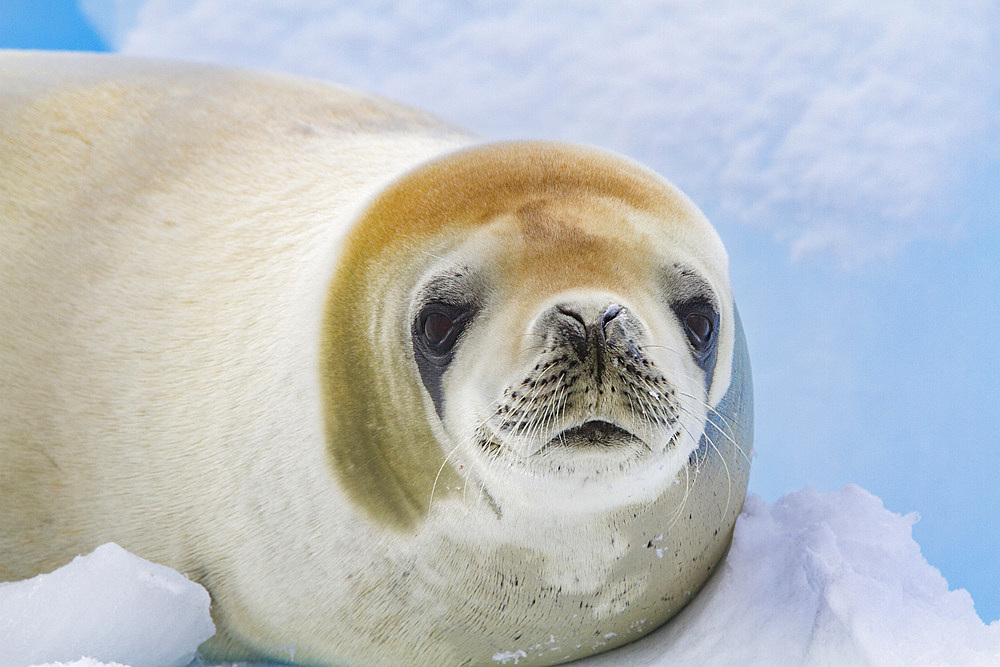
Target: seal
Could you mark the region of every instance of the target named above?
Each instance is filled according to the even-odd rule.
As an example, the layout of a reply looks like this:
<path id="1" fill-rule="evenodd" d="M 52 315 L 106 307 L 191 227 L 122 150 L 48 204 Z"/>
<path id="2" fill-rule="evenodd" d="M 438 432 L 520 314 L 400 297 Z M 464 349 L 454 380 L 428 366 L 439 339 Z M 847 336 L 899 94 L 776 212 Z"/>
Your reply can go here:
<path id="1" fill-rule="evenodd" d="M 0 182 L 0 579 L 32 577 L 109 541 L 185 573 L 209 589 L 218 633 L 200 649 L 208 659 L 267 659 L 313 664 L 553 664 L 608 650 L 650 632 L 682 608 L 721 561 L 745 495 L 752 442 L 752 393 L 748 359 L 721 241 L 702 213 L 674 185 L 626 158 L 592 148 L 546 142 L 485 143 L 428 115 L 358 92 L 292 77 L 116 57 L 7 52 L 2 55 Z"/>

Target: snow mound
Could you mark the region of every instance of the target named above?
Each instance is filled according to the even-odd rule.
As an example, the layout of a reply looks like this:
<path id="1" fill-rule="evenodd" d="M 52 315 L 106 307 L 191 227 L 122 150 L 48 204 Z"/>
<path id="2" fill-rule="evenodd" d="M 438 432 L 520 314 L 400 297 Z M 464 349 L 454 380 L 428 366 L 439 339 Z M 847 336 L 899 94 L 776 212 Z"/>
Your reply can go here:
<path id="1" fill-rule="evenodd" d="M 1000 620 L 988 626 L 976 615 L 970 595 L 964 590 L 951 591 L 938 570 L 927 564 L 911 534 L 916 514 L 901 516 L 885 509 L 878 498 L 852 484 L 837 493 L 821 494 L 809 489 L 788 495 L 772 505 L 750 495 L 736 526 L 733 544 L 725 564 L 693 602 L 669 624 L 640 641 L 581 662 L 587 665 L 671 666 L 676 665 L 1000 665 Z M 208 595 L 201 587 L 165 567 L 153 565 L 109 544 L 53 573 L 22 582 L 0 585 L 0 667 L 14 667 L 49 661 L 75 661 L 71 667 L 96 667 L 111 661 L 138 666 L 183 665 L 193 659 L 197 645 L 212 634 Z M 497 661 L 514 664 L 534 658 L 529 649 L 498 655 Z"/>
<path id="2" fill-rule="evenodd" d="M 20 582 L 0 584 L 0 667 L 13 667 L 44 663 L 74 662 L 74 667 L 89 667 L 103 663 L 121 663 L 147 667 L 179 667 L 191 662 L 200 643 L 214 634 L 215 630 L 209 614 L 210 598 L 205 589 L 169 568 L 151 563 L 131 554 L 113 543 L 109 543 L 53 572 Z"/>
<path id="3" fill-rule="evenodd" d="M 964 590 L 951 591 L 938 570 L 927 563 L 910 532 L 918 517 L 915 513 L 901 516 L 885 509 L 879 499 L 858 486 L 850 485 L 837 493 L 821 494 L 809 489 L 788 495 L 771 505 L 751 494 L 736 525 L 734 541 L 725 564 L 694 601 L 675 619 L 648 637 L 613 652 L 584 661 L 588 665 L 838 665 L 1000 665 L 1000 620 L 987 627 L 975 612 L 971 596 Z"/>

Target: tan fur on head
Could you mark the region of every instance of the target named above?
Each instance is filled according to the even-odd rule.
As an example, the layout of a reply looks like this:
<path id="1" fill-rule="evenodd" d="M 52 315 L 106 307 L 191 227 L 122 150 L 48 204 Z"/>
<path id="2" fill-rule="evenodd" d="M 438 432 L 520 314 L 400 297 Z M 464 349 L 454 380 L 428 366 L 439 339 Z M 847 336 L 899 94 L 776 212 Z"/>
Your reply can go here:
<path id="1" fill-rule="evenodd" d="M 442 444 L 428 423 L 426 403 L 420 386 L 399 380 L 399 369 L 412 365 L 404 322 L 410 314 L 402 305 L 411 302 L 413 286 L 434 262 L 477 232 L 489 234 L 491 246 L 511 246 L 495 270 L 495 280 L 506 283 L 506 301 L 532 308 L 531 296 L 573 288 L 609 288 L 623 294 L 634 290 L 634 281 L 655 281 L 658 267 L 640 259 L 646 247 L 660 247 L 668 230 L 672 252 L 691 257 L 722 289 L 722 302 L 729 302 L 726 252 L 708 222 L 684 195 L 639 165 L 601 151 L 566 144 L 523 142 L 476 147 L 446 156 L 408 173 L 381 193 L 364 212 L 345 242 L 326 307 L 323 343 L 326 415 L 332 458 L 343 483 L 374 516 L 405 528 L 424 514 L 435 478 L 443 489 L 458 483 L 449 465 L 438 475 Z M 715 396 L 721 396 L 728 386 L 729 365 L 721 364 Z M 376 378 L 369 387 L 350 381 L 358 377 Z M 409 433 L 407 447 L 398 446 L 399 432 Z"/>
<path id="2" fill-rule="evenodd" d="M 290 77 L 107 56 L 0 53 L 0 580 L 32 577 L 109 541 L 186 573 L 210 589 L 218 635 L 202 647 L 210 658 L 359 664 L 491 662 L 493 656 L 546 644 L 545 656 L 525 655 L 525 662 L 547 663 L 590 655 L 637 638 L 678 612 L 724 554 L 746 488 L 751 438 L 749 371 L 721 243 L 702 213 L 677 189 L 632 161 L 593 149 L 537 141 L 470 146 L 473 138 L 423 114 L 362 93 Z M 477 301 L 448 364 L 433 368 L 422 354 L 424 314 L 443 294 Z M 676 303 L 695 296 L 718 322 L 716 356 L 710 365 L 693 354 Z"/>

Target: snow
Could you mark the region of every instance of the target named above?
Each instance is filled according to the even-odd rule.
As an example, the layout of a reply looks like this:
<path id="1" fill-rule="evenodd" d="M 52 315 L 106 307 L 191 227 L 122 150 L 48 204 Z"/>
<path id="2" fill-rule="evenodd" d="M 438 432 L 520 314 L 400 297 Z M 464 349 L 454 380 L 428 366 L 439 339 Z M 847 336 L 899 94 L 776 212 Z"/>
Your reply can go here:
<path id="1" fill-rule="evenodd" d="M 751 494 L 736 525 L 733 544 L 724 566 L 680 616 L 651 636 L 608 654 L 584 662 L 588 665 L 889 665 L 1000 665 L 1000 621 L 985 626 L 974 610 L 972 599 L 965 590 L 950 591 L 939 571 L 927 563 L 910 533 L 917 514 L 899 515 L 885 509 L 880 499 L 853 484 L 836 493 L 821 494 L 809 489 L 787 495 L 771 505 Z"/>
<path id="2" fill-rule="evenodd" d="M 0 584 L 0 667 L 73 661 L 74 667 L 89 667 L 104 663 L 119 663 L 147 667 L 180 667 L 191 662 L 200 643 L 214 634 L 215 630 L 209 614 L 210 598 L 204 588 L 169 568 L 146 561 L 110 542 L 54 571 L 21 582 Z"/>
<path id="3" fill-rule="evenodd" d="M 910 531 L 918 516 L 890 513 L 875 496 L 851 484 L 837 493 L 821 494 L 809 489 L 787 495 L 771 505 L 752 495 L 739 518 L 727 562 L 694 601 L 669 624 L 640 641 L 582 662 L 587 665 L 777 665 L 1000 665 L 1000 620 L 986 626 L 975 613 L 971 597 L 963 590 L 950 591 L 940 572 L 925 561 Z M 110 543 L 52 573 L 14 584 L 0 584 L 0 667 L 73 660 L 72 667 L 95 667 L 112 662 L 136 665 L 183 665 L 191 660 L 197 645 L 213 633 L 206 591 L 173 570 L 148 563 Z M 532 657 L 531 647 L 515 647 L 496 654 L 496 664 L 517 664 Z"/>

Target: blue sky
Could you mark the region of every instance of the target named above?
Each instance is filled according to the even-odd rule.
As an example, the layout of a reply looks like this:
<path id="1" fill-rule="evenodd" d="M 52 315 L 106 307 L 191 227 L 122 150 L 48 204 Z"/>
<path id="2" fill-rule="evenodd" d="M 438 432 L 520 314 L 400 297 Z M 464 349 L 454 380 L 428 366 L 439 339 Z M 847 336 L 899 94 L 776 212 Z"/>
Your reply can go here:
<path id="1" fill-rule="evenodd" d="M 730 251 L 733 281 L 751 347 L 757 402 L 756 451 L 751 488 L 769 501 L 807 485 L 830 491 L 855 482 L 879 496 L 892 511 L 922 515 L 913 532 L 930 564 L 940 568 L 952 587 L 969 589 L 984 620 L 1000 619 L 1000 470 L 998 437 L 1000 358 L 994 333 L 1000 326 L 1000 73 L 1000 9 L 990 2 L 969 2 L 940 16 L 902 2 L 843 2 L 835 12 L 788 2 L 740 3 L 721 0 L 704 12 L 674 3 L 626 3 L 607 15 L 603 3 L 580 3 L 572 17 L 556 3 L 512 3 L 508 9 L 378 2 L 338 8 L 291 0 L 278 12 L 262 1 L 190 0 L 181 3 L 84 0 L 114 49 L 139 54 L 199 59 L 293 72 L 359 86 L 436 112 L 490 138 L 541 137 L 581 141 L 616 149 L 649 164 L 686 190 L 715 223 Z M 86 25 L 73 2 L 0 1 L 0 47 L 100 49 L 103 43 Z"/>
<path id="2" fill-rule="evenodd" d="M 15 48 L 103 51 L 108 49 L 104 42 L 81 16 L 74 0 L 2 0 L 0 4 L 0 48 Z"/>

